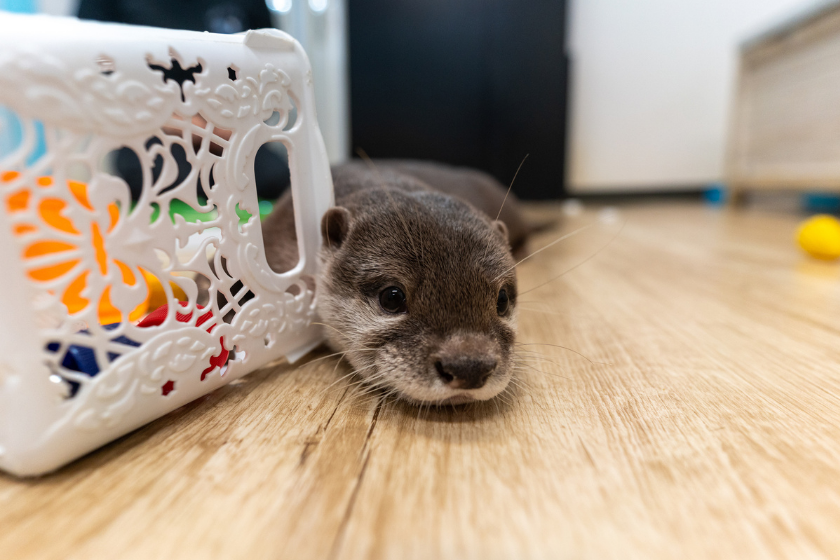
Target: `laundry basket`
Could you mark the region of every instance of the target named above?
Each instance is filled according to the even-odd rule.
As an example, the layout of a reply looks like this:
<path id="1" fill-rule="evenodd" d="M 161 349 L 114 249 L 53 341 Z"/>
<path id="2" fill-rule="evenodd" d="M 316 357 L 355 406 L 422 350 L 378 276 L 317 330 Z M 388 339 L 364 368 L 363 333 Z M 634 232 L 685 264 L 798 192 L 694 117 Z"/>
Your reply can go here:
<path id="1" fill-rule="evenodd" d="M 226 35 L 82 22 L 74 19 L 0 14 L 0 109 L 8 149 L 0 153 L 0 360 L 0 468 L 20 476 L 48 472 L 281 356 L 294 361 L 320 342 L 323 336 L 313 320 L 320 218 L 333 202 L 329 164 L 317 125 L 309 63 L 299 43 L 276 29 Z M 265 258 L 253 161 L 260 146 L 280 142 L 288 154 L 300 260 L 290 271 L 272 271 Z M 113 168 L 118 152 L 133 159 L 142 179 L 135 191 Z"/>

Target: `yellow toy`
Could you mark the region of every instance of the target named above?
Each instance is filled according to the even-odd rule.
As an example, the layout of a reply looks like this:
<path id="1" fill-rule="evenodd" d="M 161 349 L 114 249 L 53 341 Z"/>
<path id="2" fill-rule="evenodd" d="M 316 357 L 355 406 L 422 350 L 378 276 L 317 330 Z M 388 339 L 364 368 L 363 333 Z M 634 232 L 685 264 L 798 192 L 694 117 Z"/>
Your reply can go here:
<path id="1" fill-rule="evenodd" d="M 831 215 L 817 215 L 808 219 L 801 224 L 797 232 L 797 240 L 801 248 L 813 257 L 824 260 L 833 260 L 840 257 L 840 221 Z"/>

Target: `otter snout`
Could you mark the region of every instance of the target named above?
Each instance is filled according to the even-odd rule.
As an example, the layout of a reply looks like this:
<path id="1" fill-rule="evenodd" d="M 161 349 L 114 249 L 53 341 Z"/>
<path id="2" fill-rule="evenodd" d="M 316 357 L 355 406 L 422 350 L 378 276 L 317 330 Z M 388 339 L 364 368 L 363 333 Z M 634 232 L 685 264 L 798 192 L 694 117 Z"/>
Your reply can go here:
<path id="1" fill-rule="evenodd" d="M 470 334 L 458 334 L 445 341 L 436 352 L 431 356 L 434 368 L 443 384 L 452 390 L 466 390 L 482 388 L 496 369 L 498 364 L 498 345 L 486 335 Z"/>
<path id="2" fill-rule="evenodd" d="M 460 356 L 447 356 L 436 360 L 434 364 L 438 374 L 445 384 L 454 389 L 475 389 L 483 387 L 487 380 L 495 369 L 497 364 L 497 359 L 487 356 L 480 356 L 462 355 Z"/>

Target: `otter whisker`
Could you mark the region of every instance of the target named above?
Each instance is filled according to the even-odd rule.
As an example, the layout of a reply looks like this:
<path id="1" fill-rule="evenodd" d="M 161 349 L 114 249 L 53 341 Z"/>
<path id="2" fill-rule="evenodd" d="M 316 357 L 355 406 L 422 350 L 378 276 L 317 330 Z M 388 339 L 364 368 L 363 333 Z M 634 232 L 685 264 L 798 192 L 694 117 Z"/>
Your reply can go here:
<path id="1" fill-rule="evenodd" d="M 522 349 L 516 349 L 514 353 L 515 358 L 519 359 L 536 361 L 540 359 L 547 361 L 551 361 L 547 356 L 539 352 L 534 350 Z M 556 362 L 551 362 L 559 366 L 563 365 Z"/>
<path id="2" fill-rule="evenodd" d="M 331 329 L 349 341 L 353 341 L 353 338 L 342 332 L 334 326 L 321 322 L 313 322 L 309 324 L 323 326 Z M 370 348 L 364 347 L 360 347 L 361 349 L 368 350 L 377 350 Z"/>
<path id="3" fill-rule="evenodd" d="M 522 363 L 520 366 L 542 374 L 551 375 L 551 373 L 545 371 L 537 368 L 529 364 Z M 523 371 L 525 370 L 520 368 L 519 371 Z"/>
<path id="4" fill-rule="evenodd" d="M 382 378 L 381 374 L 370 378 L 361 378 L 348 384 L 347 386 L 350 387 L 364 388 L 363 394 L 386 386 L 382 382 L 381 384 Z M 380 379 L 374 382 L 373 382 L 378 376 Z"/>
<path id="5" fill-rule="evenodd" d="M 517 305 L 522 304 L 528 304 L 532 303 L 541 304 L 545 304 L 546 302 L 545 301 L 535 300 L 523 300 L 517 299 Z"/>
<path id="6" fill-rule="evenodd" d="M 614 365 L 613 363 L 603 362 L 598 362 L 591 359 L 582 353 L 578 351 L 571 348 L 556 344 L 546 343 L 514 343 L 515 346 L 548 346 L 560 348 L 569 351 L 582 357 L 592 364 L 601 365 Z"/>
<path id="7" fill-rule="evenodd" d="M 344 357 L 343 355 L 342 357 L 337 360 L 331 375 L 335 375 L 335 374 L 337 370 L 338 366 L 341 362 Z"/>
<path id="8" fill-rule="evenodd" d="M 536 369 L 541 367 L 543 366 L 539 363 L 535 362 L 529 362 L 521 361 L 516 364 L 518 367 L 517 371 L 523 371 L 523 368 L 531 368 Z"/>
<path id="9" fill-rule="evenodd" d="M 365 404 L 367 404 L 374 400 L 382 399 L 383 393 L 379 391 L 359 390 L 360 386 L 353 386 L 348 388 L 348 390 L 353 390 L 352 395 L 353 399 L 360 401 Z"/>
<path id="10" fill-rule="evenodd" d="M 513 185 L 523 165 L 529 156 L 531 154 L 526 154 L 521 161 L 511 181 L 496 217 L 495 220 L 499 220 L 499 218 L 503 209 L 507 199 L 511 191 Z"/>
<path id="11" fill-rule="evenodd" d="M 348 384 L 347 387 L 361 386 L 365 385 L 370 389 L 377 389 L 385 386 L 381 382 L 386 376 L 387 372 L 380 372 L 368 378 L 362 378 L 357 381 Z M 368 368 L 363 368 L 352 373 L 356 373 Z M 367 367 L 373 367 L 374 364 Z M 367 393 L 371 391 L 366 389 Z"/>
<path id="12" fill-rule="evenodd" d="M 399 400 L 399 391 L 393 388 L 384 386 L 379 389 L 379 393 L 381 401 L 383 407 L 392 403 Z"/>
<path id="13" fill-rule="evenodd" d="M 352 373 L 345 376 L 343 376 L 330 384 L 319 392 L 318 395 L 322 395 L 326 393 L 339 382 L 353 375 L 356 372 L 352 372 Z M 348 387 L 344 387 L 345 391 Z"/>
<path id="14" fill-rule="evenodd" d="M 581 232 L 591 228 L 597 225 L 597 221 L 576 229 L 569 233 L 565 234 L 544 246 L 534 251 L 495 277 L 493 281 L 496 281 L 510 271 L 514 269 L 527 260 L 532 257 L 564 240 L 576 235 Z"/>
<path id="15" fill-rule="evenodd" d="M 327 359 L 338 355 L 342 355 L 342 356 L 347 353 L 345 352 L 335 352 L 337 353 L 330 354 L 313 360 L 309 361 L 301 365 L 308 365 L 316 363 L 325 359 Z"/>
<path id="16" fill-rule="evenodd" d="M 495 220 L 498 221 L 507 199 L 512 189 L 512 187 L 525 161 L 529 156 L 529 154 L 526 154 L 521 161 L 512 179 L 504 197 L 496 217 Z M 485 250 L 482 261 L 486 259 L 489 248 L 485 248 Z"/>
<path id="17" fill-rule="evenodd" d="M 529 365 L 522 364 L 522 367 L 516 370 L 519 373 L 523 375 L 531 375 L 534 373 L 540 374 L 546 376 L 562 379 L 567 381 L 571 381 L 574 379 L 571 377 L 562 375 L 558 373 L 540 369 Z"/>
<path id="18" fill-rule="evenodd" d="M 536 360 L 531 362 L 523 360 L 519 360 L 514 363 L 512 367 L 513 371 L 524 371 L 525 368 L 536 370 L 541 372 L 543 371 L 538 369 L 534 367 L 542 364 Z"/>
<path id="19" fill-rule="evenodd" d="M 617 233 L 604 245 L 592 254 L 580 262 L 556 276 L 541 284 L 519 293 L 520 296 L 540 288 L 554 281 L 581 266 L 599 254 L 613 243 L 618 236 L 622 233 L 627 222 L 625 221 Z"/>
<path id="20" fill-rule="evenodd" d="M 366 389 L 356 384 L 349 384 L 346 388 L 350 397 L 358 404 L 362 405 L 367 405 L 383 396 L 380 391 Z"/>
<path id="21" fill-rule="evenodd" d="M 513 396 L 509 388 L 496 396 L 504 405 L 509 407 L 513 405 Z"/>
<path id="22" fill-rule="evenodd" d="M 371 364 L 371 365 L 356 369 L 346 374 L 341 376 L 329 385 L 321 392 L 324 393 L 338 383 L 360 372 L 375 366 L 375 364 Z M 336 366 L 333 371 L 333 375 L 336 371 L 338 364 L 342 361 L 339 359 L 336 364 Z"/>
<path id="23" fill-rule="evenodd" d="M 524 380 L 513 377 L 510 380 L 510 382 L 511 386 L 516 387 L 522 389 L 528 388 L 529 387 L 525 384 Z M 499 396 L 500 396 L 504 395 L 507 391 L 503 391 Z"/>
<path id="24" fill-rule="evenodd" d="M 350 388 L 354 389 L 353 390 L 353 397 L 367 403 L 372 400 L 379 399 L 384 395 L 378 388 L 369 388 L 361 386 L 355 386 Z"/>
<path id="25" fill-rule="evenodd" d="M 313 364 L 320 361 L 336 356 L 341 355 L 343 356 L 349 352 L 350 350 L 342 352 L 338 352 L 317 358 L 309 361 L 305 363 L 301 364 L 303 366 Z M 363 348 L 359 351 L 374 351 L 377 349 L 371 349 Z"/>
<path id="26" fill-rule="evenodd" d="M 532 308 L 524 307 L 520 304 L 525 303 L 530 303 L 528 302 L 523 302 L 519 301 L 517 306 L 519 310 L 533 312 L 544 314 L 554 315 L 564 317 L 572 317 L 572 315 L 567 313 L 563 313 Z M 532 303 L 540 303 L 536 301 Z"/>
<path id="27" fill-rule="evenodd" d="M 538 369 L 532 366 L 525 364 L 520 364 L 524 367 L 532 371 L 545 375 L 556 377 L 566 380 L 572 380 L 573 378 L 555 373 L 543 370 Z M 516 370 L 524 372 L 526 370 L 520 369 Z"/>
<path id="28" fill-rule="evenodd" d="M 546 357 L 542 354 L 538 352 L 526 350 L 517 350 L 516 352 L 517 358 L 520 358 L 524 360 L 529 359 L 537 361 L 543 361 L 551 363 L 560 367 L 564 367 L 564 365 L 550 359 Z M 524 355 L 519 353 L 527 353 L 531 355 Z"/>

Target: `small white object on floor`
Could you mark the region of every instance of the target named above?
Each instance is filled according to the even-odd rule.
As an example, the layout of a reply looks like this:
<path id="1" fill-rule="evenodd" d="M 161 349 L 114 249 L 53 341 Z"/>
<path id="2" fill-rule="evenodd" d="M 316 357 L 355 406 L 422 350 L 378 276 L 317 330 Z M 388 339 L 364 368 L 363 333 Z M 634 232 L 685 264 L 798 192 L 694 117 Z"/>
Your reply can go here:
<path id="1" fill-rule="evenodd" d="M 620 211 L 615 207 L 605 207 L 600 210 L 598 214 L 598 219 L 600 223 L 607 224 L 613 224 L 617 223 L 620 219 Z"/>
<path id="2" fill-rule="evenodd" d="M 578 199 L 571 198 L 565 201 L 562 206 L 562 211 L 565 216 L 574 217 L 578 216 L 582 214 L 584 209 L 583 203 Z"/>

